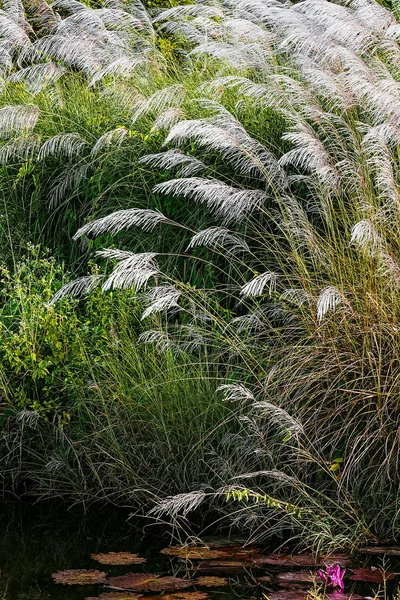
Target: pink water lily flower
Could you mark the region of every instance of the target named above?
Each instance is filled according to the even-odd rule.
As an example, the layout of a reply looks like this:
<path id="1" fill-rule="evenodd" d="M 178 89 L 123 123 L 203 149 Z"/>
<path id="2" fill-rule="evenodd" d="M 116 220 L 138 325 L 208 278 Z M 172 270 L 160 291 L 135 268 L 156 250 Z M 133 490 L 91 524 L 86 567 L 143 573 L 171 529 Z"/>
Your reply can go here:
<path id="1" fill-rule="evenodd" d="M 337 589 L 341 592 L 345 591 L 344 590 L 344 585 L 343 578 L 346 572 L 346 569 L 341 570 L 339 564 L 334 566 L 330 566 L 323 570 L 319 570 L 318 574 L 327 587 Z"/>

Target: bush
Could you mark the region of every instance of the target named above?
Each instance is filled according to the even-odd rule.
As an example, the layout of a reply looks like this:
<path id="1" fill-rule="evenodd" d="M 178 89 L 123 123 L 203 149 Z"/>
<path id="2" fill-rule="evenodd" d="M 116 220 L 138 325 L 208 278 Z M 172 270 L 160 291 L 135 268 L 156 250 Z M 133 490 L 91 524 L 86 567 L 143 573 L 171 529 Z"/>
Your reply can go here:
<path id="1" fill-rule="evenodd" d="M 13 273 L 3 267 L 0 318 L 0 344 L 2 409 L 0 442 L 3 488 L 46 498 L 57 497 L 87 505 L 96 501 L 148 506 L 165 494 L 183 492 L 187 487 L 208 486 L 219 478 L 210 461 L 227 432 L 236 428 L 231 409 L 219 401 L 214 392 L 222 378 L 222 366 L 194 360 L 184 355 L 164 354 L 138 341 L 144 326 L 140 319 L 142 307 L 137 294 L 130 290 L 119 290 L 105 294 L 97 289 L 80 301 L 67 298 L 55 303 L 50 301 L 62 284 L 68 283 L 68 273 L 45 251 L 30 245 L 27 254 L 17 265 Z"/>

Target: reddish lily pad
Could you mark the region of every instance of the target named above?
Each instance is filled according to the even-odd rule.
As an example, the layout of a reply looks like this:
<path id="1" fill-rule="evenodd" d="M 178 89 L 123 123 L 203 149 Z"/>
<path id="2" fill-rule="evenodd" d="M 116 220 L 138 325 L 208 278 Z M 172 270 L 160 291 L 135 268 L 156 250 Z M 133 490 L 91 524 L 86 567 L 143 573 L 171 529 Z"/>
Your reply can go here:
<path id="1" fill-rule="evenodd" d="M 272 579 L 271 576 L 267 575 L 266 575 L 255 578 L 257 579 L 255 580 L 262 585 L 268 584 L 271 583 Z"/>
<path id="2" fill-rule="evenodd" d="M 130 589 L 140 591 L 144 590 L 143 586 L 147 586 L 150 582 L 156 580 L 159 576 L 158 574 L 142 573 L 130 573 L 120 576 L 110 577 L 106 580 L 106 584 L 111 588 L 121 590 L 128 590 Z"/>
<path id="3" fill-rule="evenodd" d="M 91 585 L 104 583 L 106 579 L 106 573 L 98 570 L 73 569 L 69 570 L 59 571 L 51 575 L 56 584 L 69 585 Z"/>
<path id="4" fill-rule="evenodd" d="M 118 591 L 108 592 L 101 593 L 98 597 L 93 597 L 87 598 L 84 600 L 138 600 L 142 598 L 140 595 L 128 592 Z"/>
<path id="5" fill-rule="evenodd" d="M 373 547 L 368 547 L 356 548 L 356 552 L 371 555 L 379 555 L 384 554 L 394 556 L 400 556 L 400 546 L 391 547 L 387 546 L 371 546 Z"/>
<path id="6" fill-rule="evenodd" d="M 215 573 L 230 574 L 234 574 L 241 573 L 244 568 L 252 568 L 252 561 L 240 561 L 216 560 L 214 561 L 207 561 L 201 562 L 197 565 L 192 570 L 203 573 L 207 573 L 211 574 Z"/>
<path id="7" fill-rule="evenodd" d="M 168 556 L 176 556 L 188 560 L 213 560 L 217 559 L 238 560 L 248 560 L 251 558 L 259 556 L 260 552 L 258 548 L 245 548 L 241 546 L 214 548 L 194 546 L 172 546 L 161 550 L 161 553 Z"/>
<path id="8" fill-rule="evenodd" d="M 146 562 L 146 559 L 140 557 L 136 554 L 134 554 L 127 552 L 110 552 L 108 553 L 91 554 L 91 558 L 101 564 L 108 565 L 123 565 L 142 564 Z"/>
<path id="9" fill-rule="evenodd" d="M 277 580 L 280 585 L 293 584 L 302 584 L 313 583 L 317 578 L 317 573 L 312 573 L 305 571 L 298 571 L 296 572 L 285 572 L 277 574 Z"/>
<path id="10" fill-rule="evenodd" d="M 208 600 L 208 594 L 204 592 L 200 592 L 196 591 L 197 592 L 179 592 L 170 594 L 166 594 L 151 596 L 151 600 Z"/>
<path id="11" fill-rule="evenodd" d="M 170 576 L 160 577 L 158 575 L 146 574 L 130 574 L 123 576 L 109 578 L 106 583 L 110 587 L 114 589 L 122 589 L 146 592 L 158 592 L 171 591 L 188 588 L 193 586 L 194 582 L 191 580 Z"/>
<path id="12" fill-rule="evenodd" d="M 325 596 L 325 600 L 364 600 L 364 597 L 357 594 L 349 594 L 337 591 L 329 593 Z"/>
<path id="13" fill-rule="evenodd" d="M 349 578 L 354 581 L 359 581 L 371 583 L 383 583 L 386 581 L 395 579 L 395 575 L 389 572 L 385 572 L 379 569 L 375 568 L 367 569 L 369 568 L 359 568 L 353 569 L 353 573 Z"/>
<path id="14" fill-rule="evenodd" d="M 268 593 L 268 600 L 305 600 L 308 594 L 308 590 L 280 590 L 274 592 Z"/>
<path id="15" fill-rule="evenodd" d="M 219 587 L 226 586 L 228 583 L 228 579 L 223 577 L 213 576 L 202 576 L 198 577 L 196 581 L 195 580 L 196 585 L 207 587 Z"/>
<path id="16" fill-rule="evenodd" d="M 348 554 L 334 554 L 324 557 L 317 557 L 310 553 L 305 553 L 303 554 L 292 555 L 282 554 L 271 554 L 258 557 L 253 560 L 254 566 L 261 566 L 265 564 L 273 566 L 302 567 L 315 566 L 332 566 L 338 564 L 342 566 L 345 566 L 349 564 L 350 558 Z"/>

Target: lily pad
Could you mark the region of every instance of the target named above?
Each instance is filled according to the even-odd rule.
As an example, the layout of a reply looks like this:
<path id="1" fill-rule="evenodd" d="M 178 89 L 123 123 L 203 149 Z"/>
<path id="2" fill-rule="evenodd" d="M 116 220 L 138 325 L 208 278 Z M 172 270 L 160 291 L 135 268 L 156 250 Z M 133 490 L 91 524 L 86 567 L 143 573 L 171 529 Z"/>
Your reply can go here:
<path id="1" fill-rule="evenodd" d="M 91 585 L 104 583 L 106 579 L 106 573 L 98 570 L 73 569 L 69 570 L 59 571 L 51 575 L 56 584 L 69 585 Z"/>
<path id="2" fill-rule="evenodd" d="M 277 575 L 277 580 L 280 585 L 291 584 L 303 584 L 312 583 L 317 580 L 317 576 L 315 573 L 311 573 L 306 571 L 298 571 L 296 572 L 282 572 Z"/>
<path id="3" fill-rule="evenodd" d="M 253 566 L 251 561 L 217 560 L 213 561 L 207 561 L 201 562 L 191 570 L 202 573 L 207 573 L 211 574 L 215 573 L 230 574 L 235 574 L 240 573 L 246 568 L 250 568 Z"/>
<path id="4" fill-rule="evenodd" d="M 108 553 L 91 554 L 91 558 L 101 564 L 108 565 L 123 565 L 142 564 L 146 562 L 146 559 L 140 557 L 136 554 L 134 554 L 127 552 L 110 552 Z"/>
<path id="5" fill-rule="evenodd" d="M 179 592 L 170 594 L 166 594 L 151 596 L 151 600 L 208 600 L 208 594 L 204 592 L 200 592 L 196 591 L 197 592 Z"/>
<path id="6" fill-rule="evenodd" d="M 118 591 L 111 592 L 106 592 L 102 593 L 97 597 L 93 597 L 87 598 L 84 600 L 138 600 L 142 598 L 140 595 L 128 592 Z"/>
<path id="7" fill-rule="evenodd" d="M 255 580 L 262 585 L 268 584 L 271 583 L 272 579 L 271 576 L 267 575 L 266 575 L 255 578 L 257 579 Z"/>
<path id="8" fill-rule="evenodd" d="M 391 547 L 387 546 L 371 546 L 373 547 L 368 547 L 356 548 L 356 552 L 371 555 L 378 555 L 385 554 L 391 556 L 400 556 L 400 546 L 394 546 Z"/>
<path id="9" fill-rule="evenodd" d="M 238 560 L 244 560 L 259 556 L 260 552 L 258 548 L 245 548 L 241 546 L 214 548 L 195 546 L 172 546 L 161 550 L 161 553 L 168 556 L 176 556 L 188 560 L 213 560 L 217 559 Z"/>
<path id="10" fill-rule="evenodd" d="M 304 600 L 308 594 L 308 590 L 280 590 L 274 592 L 268 593 L 268 600 Z"/>
<path id="11" fill-rule="evenodd" d="M 325 600 L 364 600 L 364 597 L 357 594 L 349 594 L 337 591 L 329 593 L 325 596 Z"/>
<path id="12" fill-rule="evenodd" d="M 105 583 L 111 588 L 122 590 L 126 590 L 130 589 L 139 591 L 143 591 L 147 590 L 146 586 L 151 582 L 157 579 L 159 576 L 158 574 L 142 573 L 128 573 L 128 574 L 120 576 L 109 577 Z"/>
<path id="13" fill-rule="evenodd" d="M 195 580 L 196 585 L 207 587 L 220 587 L 228 585 L 228 579 L 223 577 L 213 576 L 201 576 L 199 577 L 198 577 L 196 581 Z"/>
<path id="14" fill-rule="evenodd" d="M 353 569 L 353 573 L 349 578 L 354 581 L 359 581 L 371 583 L 383 583 L 386 581 L 395 579 L 395 575 L 389 572 L 385 572 L 379 569 L 375 568 L 359 568 Z"/>
<path id="15" fill-rule="evenodd" d="M 171 576 L 159 577 L 158 575 L 146 574 L 129 574 L 122 576 L 109 578 L 106 583 L 110 588 L 131 590 L 145 592 L 158 592 L 171 591 L 188 588 L 194 586 L 194 581 L 187 579 L 179 578 Z"/>
<path id="16" fill-rule="evenodd" d="M 332 554 L 329 556 L 323 557 L 321 556 L 317 557 L 310 553 L 306 553 L 294 555 L 281 554 L 271 554 L 258 557 L 253 560 L 255 566 L 269 565 L 274 566 L 300 567 L 315 566 L 332 566 L 338 564 L 342 566 L 345 566 L 349 564 L 350 559 L 349 555 L 340 553 L 341 554 Z"/>

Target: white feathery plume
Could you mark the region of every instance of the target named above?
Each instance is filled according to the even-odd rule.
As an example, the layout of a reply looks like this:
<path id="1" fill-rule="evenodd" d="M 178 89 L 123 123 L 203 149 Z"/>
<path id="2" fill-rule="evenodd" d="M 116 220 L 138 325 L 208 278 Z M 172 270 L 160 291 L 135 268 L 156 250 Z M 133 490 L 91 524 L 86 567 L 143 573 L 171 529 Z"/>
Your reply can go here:
<path id="1" fill-rule="evenodd" d="M 26 18 L 24 6 L 22 0 L 2 0 L 2 11 L 9 19 L 13 21 L 28 35 L 35 34 L 30 24 Z"/>
<path id="2" fill-rule="evenodd" d="M 147 64 L 148 59 L 145 53 L 140 54 L 138 53 L 135 57 L 123 56 L 114 60 L 102 68 L 99 68 L 97 72 L 93 75 L 88 86 L 93 86 L 105 78 L 109 76 L 127 78 L 131 76 L 132 72 L 138 68 Z"/>
<path id="3" fill-rule="evenodd" d="M 396 19 L 392 12 L 381 6 L 378 2 L 365 0 L 352 0 L 351 8 L 354 12 L 355 17 L 366 27 L 381 35 L 386 33 L 388 29 L 396 24 Z"/>
<path id="4" fill-rule="evenodd" d="M 143 313 L 142 320 L 155 313 L 163 312 L 172 308 L 176 309 L 179 308 L 178 301 L 181 295 L 181 292 L 172 286 L 158 286 L 151 289 L 147 295 L 147 300 L 151 303 Z"/>
<path id="5" fill-rule="evenodd" d="M 282 156 L 279 162 L 283 166 L 290 164 L 300 169 L 304 169 L 310 172 L 315 173 L 327 184 L 332 187 L 337 184 L 339 175 L 332 163 L 331 157 L 325 149 L 323 143 L 316 135 L 311 126 L 300 121 L 290 132 L 283 134 L 282 139 L 292 142 L 295 147 Z"/>
<path id="6" fill-rule="evenodd" d="M 146 155 L 139 159 L 139 163 L 146 164 L 150 166 L 161 170 L 165 169 L 169 170 L 179 167 L 179 177 L 190 177 L 206 169 L 206 166 L 203 162 L 196 158 L 185 154 L 179 150 L 167 150 L 169 151 L 159 153 Z"/>
<path id="7" fill-rule="evenodd" d="M 138 338 L 139 342 L 146 344 L 154 344 L 157 350 L 164 352 L 171 349 L 178 353 L 178 348 L 168 333 L 155 330 L 150 330 L 142 333 Z"/>
<path id="8" fill-rule="evenodd" d="M 214 214 L 225 223 L 237 221 L 249 214 L 261 206 L 266 198 L 265 192 L 261 190 L 252 190 L 236 188 L 217 180 L 197 177 L 183 178 L 170 180 L 166 182 L 158 184 L 154 187 L 154 192 L 176 195 L 191 199 L 196 202 L 205 203 Z"/>
<path id="9" fill-rule="evenodd" d="M 118 127 L 114 129 L 105 133 L 97 140 L 92 149 L 91 154 L 92 157 L 97 157 L 103 150 L 105 148 L 111 145 L 119 147 L 122 143 L 126 136 L 130 132 L 124 127 Z"/>
<path id="10" fill-rule="evenodd" d="M 225 61 L 232 67 L 236 69 L 259 69 L 264 71 L 271 70 L 271 66 L 268 70 L 272 60 L 267 61 L 266 52 L 256 44 L 246 44 L 240 43 L 232 44 L 221 42 L 213 42 L 207 41 L 198 45 L 192 50 L 191 54 L 195 56 L 207 55 L 217 59 Z M 272 52 L 270 58 L 272 59 Z"/>
<path id="11" fill-rule="evenodd" d="M 81 277 L 64 285 L 55 293 L 50 302 L 50 306 L 54 304 L 61 299 L 67 296 L 78 297 L 83 295 L 88 294 L 97 286 L 104 277 L 103 275 L 90 275 Z"/>
<path id="12" fill-rule="evenodd" d="M 75 68 L 92 77 L 103 68 L 107 48 L 103 49 L 101 42 L 93 36 L 87 36 L 57 33 L 53 35 L 43 37 L 36 42 L 34 48 L 40 57 L 61 61 L 67 65 Z"/>
<path id="13" fill-rule="evenodd" d="M 296 305 L 296 306 L 300 307 L 307 302 L 313 301 L 312 296 L 304 290 L 300 288 L 289 288 L 284 291 L 280 296 L 282 300 L 285 300 Z"/>
<path id="14" fill-rule="evenodd" d="M 32 94 L 36 95 L 47 85 L 51 85 L 66 73 L 66 68 L 54 64 L 50 62 L 47 62 L 26 67 L 15 72 L 7 78 L 7 82 L 21 82 L 25 83 L 28 89 Z"/>
<path id="15" fill-rule="evenodd" d="M 177 6 L 161 11 L 161 13 L 153 19 L 153 23 L 158 23 L 164 21 L 171 21 L 176 18 L 180 19 L 183 17 L 193 17 L 202 16 L 211 18 L 216 17 L 222 18 L 224 16 L 222 11 L 218 6 L 214 6 L 202 4 L 191 4 L 189 5 L 183 5 Z"/>
<path id="16" fill-rule="evenodd" d="M 265 316 L 263 308 L 257 308 L 257 309 L 247 314 L 236 317 L 230 321 L 229 325 L 235 327 L 238 333 L 241 333 L 245 331 L 249 332 L 252 335 L 257 332 L 265 328 Z"/>
<path id="17" fill-rule="evenodd" d="M 261 178 L 282 185 L 283 173 L 275 157 L 261 144 L 249 136 L 241 124 L 225 111 L 212 118 L 212 122 L 204 120 L 193 120 L 181 121 L 172 128 L 163 144 L 173 143 L 179 146 L 187 142 L 192 141 L 202 147 L 220 152 L 225 160 L 234 166 L 237 171 L 242 174 Z M 213 104 L 209 102 L 205 106 L 211 108 Z"/>
<path id="18" fill-rule="evenodd" d="M 207 497 L 206 493 L 202 491 L 193 491 L 191 492 L 183 493 L 168 497 L 156 503 L 154 507 L 147 514 L 158 519 L 165 515 L 176 517 L 180 516 L 184 518 L 191 512 L 198 508 L 203 503 Z"/>
<path id="19" fill-rule="evenodd" d="M 317 305 L 317 318 L 320 323 L 326 314 L 330 311 L 334 312 L 337 306 L 343 302 L 343 295 L 336 287 L 332 286 L 328 286 L 321 292 L 318 298 Z"/>
<path id="20" fill-rule="evenodd" d="M 61 18 L 45 0 L 25 0 L 25 4 L 29 13 L 32 17 L 34 21 L 35 29 L 38 35 L 53 34 L 56 30 L 59 22 Z"/>
<path id="21" fill-rule="evenodd" d="M 20 422 L 32 428 L 36 428 L 41 416 L 37 411 L 25 409 L 17 413 L 16 417 L 18 422 Z"/>
<path id="22" fill-rule="evenodd" d="M 61 159 L 62 158 L 72 159 L 80 156 L 83 149 L 87 146 L 88 142 L 77 133 L 63 133 L 52 137 L 45 141 L 41 147 L 38 155 L 37 160 L 43 160 L 49 157 Z"/>
<path id="23" fill-rule="evenodd" d="M 204 42 L 205 34 L 201 31 L 191 23 L 186 22 L 168 20 L 158 25 L 158 29 L 166 34 L 170 37 L 174 36 L 179 39 L 183 37 L 186 41 L 193 45 Z"/>
<path id="24" fill-rule="evenodd" d="M 355 245 L 363 252 L 367 252 L 373 255 L 382 253 L 382 240 L 375 228 L 372 222 L 366 219 L 358 222 L 353 227 L 351 233 L 351 238 L 350 242 Z"/>
<path id="25" fill-rule="evenodd" d="M 102 287 L 103 291 L 111 289 L 120 288 L 125 289 L 132 288 L 137 291 L 142 287 L 146 285 L 150 278 L 161 274 L 155 260 L 157 253 L 139 253 L 135 254 L 127 251 L 122 251 L 114 249 L 107 249 L 95 253 L 104 258 L 113 259 L 117 261 L 117 265 L 112 273 L 105 282 Z"/>
<path id="26" fill-rule="evenodd" d="M 3 11 L 0 10 L 0 39 L 5 40 L 12 45 L 13 49 L 21 49 L 26 48 L 31 46 L 31 41 L 25 30 L 25 28 L 13 20 Z"/>
<path id="27" fill-rule="evenodd" d="M 7 105 L 0 109 L 0 136 L 15 133 L 28 133 L 33 130 L 39 117 L 40 110 L 38 106 L 30 104 L 26 104 L 24 105 Z"/>
<path id="28" fill-rule="evenodd" d="M 268 285 L 269 290 L 269 294 L 276 290 L 276 286 L 278 278 L 278 274 L 271 271 L 267 271 L 257 276 L 241 288 L 240 293 L 245 297 L 255 297 L 263 294 L 266 286 Z"/>
<path id="29" fill-rule="evenodd" d="M 52 4 L 53 8 L 60 9 L 64 12 L 71 13 L 75 13 L 79 11 L 87 11 L 89 7 L 85 4 L 77 0 L 55 0 Z"/>
<path id="30" fill-rule="evenodd" d="M 186 117 L 185 113 L 181 108 L 177 107 L 173 107 L 167 109 L 158 116 L 157 117 L 152 128 L 152 132 L 155 132 L 163 130 L 167 131 L 173 126 L 181 120 Z"/>
<path id="31" fill-rule="evenodd" d="M 153 29 L 151 19 L 145 7 L 140 0 L 130 0 L 128 2 L 121 0 L 106 0 L 102 3 L 104 8 L 109 8 L 124 11 L 132 15 L 141 22 L 142 26 L 150 32 L 152 33 Z"/>
<path id="32" fill-rule="evenodd" d="M 10 140 L 0 147 L 0 165 L 3 166 L 12 162 L 19 162 L 26 161 L 34 157 L 38 152 L 40 145 L 40 138 L 36 135 L 31 136 L 23 136 Z"/>
<path id="33" fill-rule="evenodd" d="M 223 22 L 224 27 L 235 39 L 252 44 L 256 43 L 261 45 L 267 49 L 269 49 L 274 40 L 272 32 L 263 27 L 259 24 L 247 19 L 235 17 L 237 18 L 225 18 Z"/>
<path id="34" fill-rule="evenodd" d="M 257 410 L 262 409 L 258 416 L 265 417 L 270 416 L 275 422 L 281 425 L 287 430 L 293 434 L 300 435 L 304 433 L 303 427 L 300 422 L 290 415 L 287 411 L 280 407 L 270 402 L 266 401 L 260 401 L 253 404 L 253 408 Z"/>
<path id="35" fill-rule="evenodd" d="M 222 391 L 224 394 L 224 400 L 232 402 L 241 402 L 241 403 L 254 401 L 254 396 L 252 392 L 241 383 L 236 383 L 234 384 L 226 384 L 220 385 L 217 389 L 217 391 Z"/>
<path id="36" fill-rule="evenodd" d="M 142 105 L 136 110 L 132 120 L 134 123 L 141 117 L 150 113 L 158 113 L 172 107 L 179 107 L 184 100 L 186 93 L 185 87 L 181 84 L 174 84 L 156 92 L 147 99 L 143 101 Z"/>
<path id="37" fill-rule="evenodd" d="M 88 223 L 81 227 L 72 238 L 76 240 L 83 236 L 91 235 L 98 236 L 104 233 L 108 233 L 114 235 L 125 229 L 136 226 L 147 232 L 151 232 L 160 223 L 171 223 L 171 221 L 158 211 L 147 209 L 141 209 L 134 208 L 130 209 L 124 209 Z"/>
<path id="38" fill-rule="evenodd" d="M 369 129 L 363 140 L 363 146 L 367 154 L 367 162 L 374 176 L 375 182 L 380 193 L 381 198 L 398 211 L 400 204 L 400 197 L 396 177 L 393 166 L 395 164 L 395 160 L 385 139 L 385 136 L 392 145 L 398 143 L 400 128 L 393 126 L 388 126 L 385 122 L 384 126 L 373 127 Z"/>
<path id="39" fill-rule="evenodd" d="M 73 164 L 67 166 L 56 179 L 55 184 L 51 189 L 48 195 L 48 203 L 50 208 L 57 206 L 65 199 L 67 195 L 74 192 L 75 190 L 86 177 L 89 166 L 88 164 L 79 164 L 77 165 Z"/>
<path id="40" fill-rule="evenodd" d="M 222 248 L 231 255 L 238 253 L 238 252 L 249 251 L 249 248 L 247 242 L 227 229 L 220 227 L 214 226 L 201 231 L 194 235 L 190 241 L 188 249 L 200 246 L 205 246 L 209 248 L 216 248 L 220 247 Z"/>

